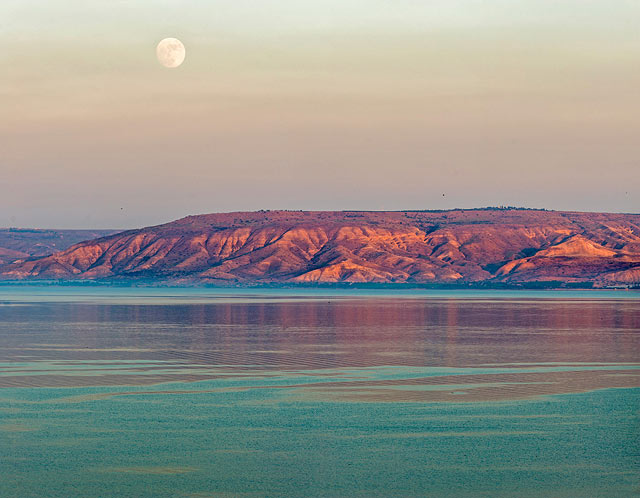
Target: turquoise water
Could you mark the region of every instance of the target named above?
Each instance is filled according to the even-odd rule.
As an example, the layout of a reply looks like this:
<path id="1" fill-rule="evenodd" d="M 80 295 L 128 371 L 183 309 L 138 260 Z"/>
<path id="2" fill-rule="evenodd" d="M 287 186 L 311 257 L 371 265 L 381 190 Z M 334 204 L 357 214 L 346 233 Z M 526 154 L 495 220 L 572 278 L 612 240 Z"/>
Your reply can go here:
<path id="1" fill-rule="evenodd" d="M 0 289 L 0 492 L 0 497 L 142 496 L 322 496 L 625 497 L 640 494 L 640 381 L 640 301 L 609 292 L 595 296 L 484 293 L 480 295 L 322 296 L 260 292 L 235 294 L 176 291 L 101 291 L 67 288 L 61 295 L 50 288 L 30 292 Z"/>
<path id="2" fill-rule="evenodd" d="M 110 302 L 162 304 L 209 302 L 213 299 L 234 302 L 259 299 L 264 300 L 293 300 L 328 297 L 333 298 L 405 298 L 422 299 L 426 298 L 491 299 L 625 299 L 640 300 L 640 289 L 608 290 L 492 290 L 462 289 L 412 289 L 406 288 L 390 289 L 362 288 L 358 289 L 301 287 L 292 289 L 283 287 L 264 288 L 158 287 L 119 287 L 102 285 L 68 286 L 44 285 L 14 283 L 10 284 L 0 285 L 0 302 L 8 303 L 25 299 L 31 302 L 39 301 L 54 302 Z"/>

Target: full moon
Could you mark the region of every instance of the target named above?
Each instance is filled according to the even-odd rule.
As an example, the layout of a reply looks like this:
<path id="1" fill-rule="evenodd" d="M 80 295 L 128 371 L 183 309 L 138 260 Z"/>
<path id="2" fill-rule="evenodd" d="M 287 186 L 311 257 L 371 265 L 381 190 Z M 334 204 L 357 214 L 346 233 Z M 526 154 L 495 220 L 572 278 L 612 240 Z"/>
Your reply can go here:
<path id="1" fill-rule="evenodd" d="M 158 43 L 156 50 L 158 61 L 164 66 L 168 68 L 176 68 L 182 64 L 185 58 L 186 52 L 185 48 L 182 42 L 175 38 L 165 38 Z"/>

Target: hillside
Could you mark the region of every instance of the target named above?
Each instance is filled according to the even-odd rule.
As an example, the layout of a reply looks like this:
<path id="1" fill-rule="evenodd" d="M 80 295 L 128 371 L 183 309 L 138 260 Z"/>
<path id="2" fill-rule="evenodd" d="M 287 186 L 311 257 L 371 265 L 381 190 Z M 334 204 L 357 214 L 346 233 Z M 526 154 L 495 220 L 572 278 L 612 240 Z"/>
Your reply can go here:
<path id="1" fill-rule="evenodd" d="M 465 283 L 528 284 L 541 282 L 591 286 L 634 286 L 640 284 L 640 215 L 508 209 L 479 209 L 475 210 L 384 212 L 328 212 L 268 211 L 190 216 L 167 224 L 128 231 L 76 244 L 66 249 L 44 257 L 24 258 L 0 266 L 0 279 L 157 279 L 188 283 L 305 283 L 328 282 L 415 283 Z"/>
<path id="2" fill-rule="evenodd" d="M 76 243 L 105 236 L 114 233 L 114 230 L 67 230 L 33 229 L 6 228 L 0 230 L 0 264 L 33 256 L 43 256 L 64 250 Z"/>

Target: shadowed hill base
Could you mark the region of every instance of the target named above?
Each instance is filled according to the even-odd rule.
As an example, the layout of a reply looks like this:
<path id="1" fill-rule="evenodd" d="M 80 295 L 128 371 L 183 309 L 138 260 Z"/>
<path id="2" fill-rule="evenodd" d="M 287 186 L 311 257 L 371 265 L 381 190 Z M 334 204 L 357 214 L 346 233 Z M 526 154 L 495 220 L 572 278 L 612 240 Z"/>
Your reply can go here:
<path id="1" fill-rule="evenodd" d="M 513 285 L 534 284 L 592 286 L 640 286 L 640 215 L 566 212 L 512 209 L 478 209 L 474 210 L 385 212 L 331 212 L 267 211 L 190 216 L 167 224 L 128 231 L 84 242 L 45 257 L 19 259 L 0 267 L 0 277 L 6 280 L 39 279 L 159 279 L 177 283 L 342 283 L 477 284 Z"/>

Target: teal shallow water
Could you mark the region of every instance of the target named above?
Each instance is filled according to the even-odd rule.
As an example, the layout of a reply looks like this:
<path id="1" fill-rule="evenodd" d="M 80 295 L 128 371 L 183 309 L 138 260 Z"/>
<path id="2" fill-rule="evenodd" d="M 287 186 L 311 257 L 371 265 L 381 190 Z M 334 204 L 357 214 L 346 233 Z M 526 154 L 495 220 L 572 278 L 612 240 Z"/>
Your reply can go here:
<path id="1" fill-rule="evenodd" d="M 50 287 L 32 292 L 0 289 L 0 376 L 0 497 L 320 496 L 625 497 L 640 494 L 640 301 L 612 293 L 584 296 L 497 293 L 399 296 L 308 296 L 249 292 L 238 296 L 183 290 L 138 291 L 66 289 L 59 295 Z"/>
<path id="2" fill-rule="evenodd" d="M 631 496 L 637 491 L 640 446 L 637 435 L 639 393 L 638 389 L 615 389 L 513 402 L 467 403 L 345 403 L 308 401 L 282 389 L 186 393 L 183 386 L 165 385 L 162 390 L 181 389 L 181 394 L 134 393 L 143 388 L 125 389 L 131 394 L 92 399 L 92 395 L 119 392 L 113 388 L 33 389 L 8 389 L 3 392 L 0 428 L 2 432 L 0 496 L 213 496 L 217 494 L 266 496 L 571 496 L 612 497 Z M 207 382 L 197 383 L 200 390 L 216 389 Z"/>

